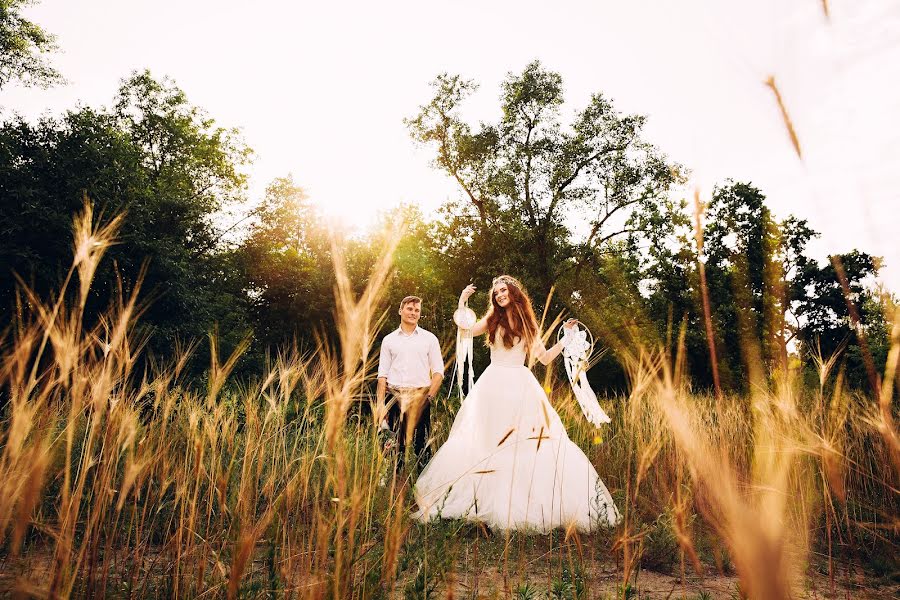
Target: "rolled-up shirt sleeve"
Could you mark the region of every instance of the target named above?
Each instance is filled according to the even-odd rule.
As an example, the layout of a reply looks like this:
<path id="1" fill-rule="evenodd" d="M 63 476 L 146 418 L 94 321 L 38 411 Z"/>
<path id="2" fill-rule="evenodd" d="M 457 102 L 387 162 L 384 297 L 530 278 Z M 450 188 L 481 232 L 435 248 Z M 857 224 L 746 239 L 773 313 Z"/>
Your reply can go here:
<path id="1" fill-rule="evenodd" d="M 429 360 L 429 365 L 432 376 L 435 374 L 439 374 L 443 376 L 444 372 L 444 363 L 440 348 L 440 345 L 437 337 L 432 335 L 431 342 L 429 346 L 428 356 Z"/>
<path id="2" fill-rule="evenodd" d="M 387 378 L 392 362 L 392 358 L 389 346 L 389 337 L 385 336 L 382 340 L 379 358 L 377 378 Z"/>

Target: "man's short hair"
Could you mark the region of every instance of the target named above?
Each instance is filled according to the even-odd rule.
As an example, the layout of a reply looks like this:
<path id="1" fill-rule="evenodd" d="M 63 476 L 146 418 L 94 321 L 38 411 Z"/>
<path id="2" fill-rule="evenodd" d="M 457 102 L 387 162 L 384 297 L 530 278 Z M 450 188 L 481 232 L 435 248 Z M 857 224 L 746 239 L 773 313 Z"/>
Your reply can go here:
<path id="1" fill-rule="evenodd" d="M 410 295 L 403 298 L 400 303 L 400 310 L 402 310 L 407 304 L 412 303 L 421 304 L 423 300 L 419 297 Z"/>

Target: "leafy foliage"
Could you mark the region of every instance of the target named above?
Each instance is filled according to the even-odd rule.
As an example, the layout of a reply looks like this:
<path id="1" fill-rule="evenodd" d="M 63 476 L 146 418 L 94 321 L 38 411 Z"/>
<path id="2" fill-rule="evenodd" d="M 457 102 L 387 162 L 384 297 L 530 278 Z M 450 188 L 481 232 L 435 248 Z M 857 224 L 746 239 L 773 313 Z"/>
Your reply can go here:
<path id="1" fill-rule="evenodd" d="M 561 76 L 533 62 L 520 75 L 509 74 L 501 89 L 501 120 L 474 128 L 459 117 L 459 106 L 475 89 L 475 84 L 456 75 L 440 75 L 434 82 L 435 96 L 408 123 L 413 138 L 436 149 L 435 165 L 458 183 L 465 199 L 451 204 L 445 213 L 452 235 L 446 236 L 450 256 L 473 277 L 481 278 L 500 271 L 516 271 L 537 297 L 544 297 L 564 275 L 597 258 L 614 240 L 641 229 L 641 221 L 634 213 L 653 211 L 662 206 L 672 185 L 679 180 L 678 168 L 641 137 L 645 117 L 619 114 L 602 94 L 593 95 L 588 105 L 576 114 L 569 127 L 563 127 L 559 117 L 564 102 Z M 575 222 L 587 225 L 587 231 L 575 232 Z"/>
<path id="2" fill-rule="evenodd" d="M 398 230 L 402 232 L 382 309 L 383 331 L 394 326 L 396 305 L 404 295 L 424 297 L 422 324 L 445 340 L 453 338 L 452 313 L 459 290 L 472 281 L 482 286 L 497 274 L 510 271 L 526 283 L 538 307 L 552 320 L 562 309 L 581 318 L 609 351 L 590 372 L 597 388 L 620 392 L 629 385 L 621 363 L 634 345 L 674 347 L 682 331 L 693 384 L 711 386 L 712 372 L 700 302 L 698 262 L 705 263 L 720 370 L 727 388 L 738 390 L 788 367 L 790 351 L 809 365 L 812 354 L 842 352 L 850 385 L 865 389 L 869 370 L 863 338 L 877 370 L 886 360 L 890 325 L 884 306 L 887 296 L 870 285 L 880 260 L 859 250 L 835 256 L 822 266 L 807 254 L 808 243 L 817 235 L 802 218 L 774 219 L 762 191 L 747 182 L 727 182 L 715 190 L 705 214 L 703 251 L 698 251 L 686 203 L 675 195 L 684 171 L 641 137 L 645 117 L 621 114 L 598 92 L 567 126 L 560 122 L 564 100 L 562 78 L 535 62 L 503 82 L 499 121 L 473 127 L 461 119 L 458 109 L 476 86 L 458 76 L 440 75 L 434 82 L 435 96 L 407 123 L 414 139 L 435 149 L 435 165 L 459 184 L 463 199 L 447 203 L 435 219 L 408 205 L 386 213 L 370 233 L 354 237 L 323 218 L 289 175 L 272 181 L 235 245 L 225 243 L 221 211 L 245 197 L 244 167 L 252 156 L 236 131 L 220 128 L 172 82 L 141 71 L 123 81 L 110 109 L 81 108 L 33 123 L 15 117 L 0 126 L 0 265 L 4 273 L 16 272 L 41 296 L 56 288 L 68 265 L 70 220 L 86 193 L 104 214 L 127 213 L 121 233 L 91 288 L 87 309 L 96 313 L 109 301 L 120 279 L 129 287 L 142 278 L 149 300 L 142 320 L 158 353 L 166 354 L 178 339 L 199 339 L 217 326 L 226 348 L 252 330 L 258 341 L 248 355 L 255 371 L 268 350 L 296 341 L 308 349 L 318 338 L 334 341 L 332 253 L 339 248 L 355 288 L 362 291 L 373 264 Z M 15 281 L 0 277 L 0 311 L 15 309 Z M 485 360 L 483 347 L 477 347 L 476 364 Z"/>
<path id="3" fill-rule="evenodd" d="M 36 24 L 24 18 L 21 13 L 23 8 L 34 3 L 34 0 L 0 0 L 0 90 L 15 80 L 25 86 L 47 87 L 62 80 L 58 71 L 49 64 L 43 55 L 56 50 L 55 38 Z"/>
<path id="4" fill-rule="evenodd" d="M 246 330 L 240 307 L 240 285 L 236 285 L 234 259 L 220 241 L 221 226 L 213 218 L 221 208 L 243 197 L 245 176 L 240 171 L 250 154 L 234 132 L 220 128 L 199 109 L 189 104 L 184 93 L 169 81 L 157 81 L 147 72 L 133 74 L 121 84 L 112 110 L 83 108 L 69 112 L 59 119 L 46 118 L 33 125 L 17 118 L 0 126 L 0 191 L 6 199 L 0 207 L 0 263 L 5 273 L 16 272 L 41 295 L 56 288 L 68 262 L 71 217 L 87 195 L 103 214 L 126 213 L 125 223 L 103 271 L 97 276 L 90 300 L 93 312 L 107 303 L 120 278 L 129 286 L 142 279 L 151 299 L 144 320 L 156 333 L 153 338 L 160 351 L 170 348 L 176 338 L 203 338 L 217 323 L 232 336 L 241 337 Z M 13 309 L 14 279 L 5 276 L 0 285 L 0 310 Z"/>

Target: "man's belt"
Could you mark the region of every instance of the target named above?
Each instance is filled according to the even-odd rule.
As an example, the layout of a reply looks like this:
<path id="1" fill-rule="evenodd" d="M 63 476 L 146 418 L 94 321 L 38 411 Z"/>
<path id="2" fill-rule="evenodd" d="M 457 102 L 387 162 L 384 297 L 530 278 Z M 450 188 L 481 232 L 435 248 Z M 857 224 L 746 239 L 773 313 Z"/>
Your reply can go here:
<path id="1" fill-rule="evenodd" d="M 419 398 L 428 388 L 428 386 L 416 387 L 405 387 L 391 386 L 389 383 L 388 390 L 396 399 L 402 413 L 406 413 L 413 400 Z"/>
<path id="2" fill-rule="evenodd" d="M 408 386 L 396 386 L 388 384 L 387 388 L 391 393 L 396 394 L 405 394 L 419 392 L 423 390 L 427 390 L 429 387 L 428 385 L 424 386 Z"/>

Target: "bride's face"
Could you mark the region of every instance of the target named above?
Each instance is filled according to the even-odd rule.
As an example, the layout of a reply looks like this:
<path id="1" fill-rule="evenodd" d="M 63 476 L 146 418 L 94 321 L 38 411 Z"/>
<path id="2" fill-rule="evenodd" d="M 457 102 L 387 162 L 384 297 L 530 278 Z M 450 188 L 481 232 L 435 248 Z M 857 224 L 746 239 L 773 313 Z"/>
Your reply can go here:
<path id="1" fill-rule="evenodd" d="M 506 283 L 500 282 L 493 288 L 494 297 L 497 303 L 500 307 L 504 308 L 509 305 L 510 301 L 510 297 L 508 288 Z"/>

